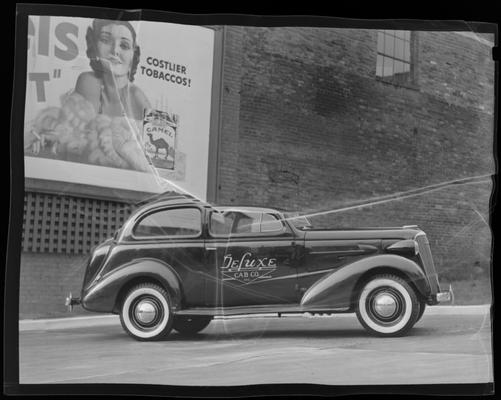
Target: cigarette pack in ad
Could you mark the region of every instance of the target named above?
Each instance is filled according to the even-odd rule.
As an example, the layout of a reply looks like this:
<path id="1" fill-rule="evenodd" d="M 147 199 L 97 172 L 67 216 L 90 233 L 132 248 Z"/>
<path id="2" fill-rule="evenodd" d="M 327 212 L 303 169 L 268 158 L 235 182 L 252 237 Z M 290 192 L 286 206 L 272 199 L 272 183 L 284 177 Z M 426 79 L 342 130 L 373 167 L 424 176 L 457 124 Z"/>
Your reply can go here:
<path id="1" fill-rule="evenodd" d="M 145 110 L 143 129 L 143 141 L 146 155 L 154 167 L 162 169 L 174 170 L 175 166 L 176 137 L 178 121 L 177 115 L 170 115 L 166 112 L 152 109 Z"/>

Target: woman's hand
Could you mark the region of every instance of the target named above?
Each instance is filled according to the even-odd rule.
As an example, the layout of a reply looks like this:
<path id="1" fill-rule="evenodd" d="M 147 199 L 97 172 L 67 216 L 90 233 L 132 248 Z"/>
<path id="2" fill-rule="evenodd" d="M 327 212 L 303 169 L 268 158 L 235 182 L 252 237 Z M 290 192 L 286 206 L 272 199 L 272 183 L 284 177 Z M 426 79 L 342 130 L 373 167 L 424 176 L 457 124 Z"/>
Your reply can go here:
<path id="1" fill-rule="evenodd" d="M 32 154 L 39 154 L 41 150 L 45 147 L 47 141 L 53 142 L 58 140 L 57 136 L 54 131 L 61 117 L 61 109 L 57 107 L 47 107 L 39 112 L 31 124 L 25 127 L 24 138 L 25 149 L 31 149 Z"/>

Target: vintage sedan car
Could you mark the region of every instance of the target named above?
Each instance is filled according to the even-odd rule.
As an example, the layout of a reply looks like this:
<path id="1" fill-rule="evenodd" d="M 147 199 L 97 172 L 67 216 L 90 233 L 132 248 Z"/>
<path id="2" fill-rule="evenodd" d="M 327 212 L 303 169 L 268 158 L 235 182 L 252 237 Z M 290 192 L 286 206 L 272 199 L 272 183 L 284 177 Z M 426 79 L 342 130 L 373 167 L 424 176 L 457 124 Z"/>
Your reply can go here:
<path id="1" fill-rule="evenodd" d="M 306 218 L 266 208 L 248 207 L 218 207 L 183 196 L 157 199 L 137 209 L 114 236 L 96 247 L 88 260 L 80 297 L 68 297 L 65 304 L 70 307 L 79 304 L 89 311 L 119 314 L 122 326 L 129 335 L 138 340 L 158 340 L 167 336 L 172 329 L 184 334 L 193 334 L 205 328 L 215 316 L 225 316 L 270 313 L 280 316 L 287 313 L 329 314 L 334 313 L 355 313 L 363 327 L 373 334 L 381 336 L 396 336 L 406 334 L 422 316 L 426 306 L 452 300 L 452 290 L 440 290 L 435 268 L 426 234 L 416 226 L 393 228 L 369 228 L 344 230 L 318 230 L 313 228 Z"/>

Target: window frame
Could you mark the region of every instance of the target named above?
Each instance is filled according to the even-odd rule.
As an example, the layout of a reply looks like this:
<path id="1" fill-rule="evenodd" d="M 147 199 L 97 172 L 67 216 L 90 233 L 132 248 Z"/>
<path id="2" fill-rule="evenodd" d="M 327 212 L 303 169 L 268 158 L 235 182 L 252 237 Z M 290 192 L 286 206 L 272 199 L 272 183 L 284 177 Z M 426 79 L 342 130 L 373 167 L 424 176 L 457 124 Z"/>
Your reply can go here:
<path id="1" fill-rule="evenodd" d="M 417 32 L 412 30 L 392 29 L 376 29 L 376 52 L 375 73 L 375 77 L 377 81 L 399 87 L 403 87 L 413 89 L 418 89 L 417 84 L 417 68 L 416 68 L 418 60 L 418 36 Z M 396 57 L 395 52 L 395 43 L 393 49 L 393 53 L 390 55 L 385 53 L 384 42 L 383 43 L 383 52 L 380 52 L 378 47 L 379 41 L 379 32 L 386 36 L 388 31 L 400 31 L 409 32 L 409 61 L 407 61 L 403 58 Z M 395 73 L 387 77 L 377 75 L 377 69 L 378 67 L 377 60 L 379 56 L 383 57 L 383 64 L 382 68 L 384 68 L 384 58 L 390 58 L 394 64 L 397 61 L 409 65 L 408 77 L 403 81 L 395 78 Z M 406 39 L 399 38 L 393 35 L 393 39 L 406 41 Z"/>
<path id="2" fill-rule="evenodd" d="M 288 227 L 283 219 L 279 214 L 262 211 L 255 211 L 249 210 L 249 212 L 255 212 L 260 213 L 260 220 L 259 225 L 261 231 L 262 218 L 263 214 L 268 214 L 275 218 L 276 220 L 280 222 L 282 226 L 282 230 L 259 232 L 230 233 L 228 234 L 219 234 L 215 233 L 211 230 L 212 226 L 212 216 L 215 211 L 210 211 L 208 214 L 208 235 L 213 238 L 226 238 L 228 239 L 244 237 L 256 237 L 277 236 L 281 235 L 287 232 Z M 231 209 L 224 211 L 232 211 Z M 235 211 L 239 211 L 237 208 L 234 212 Z"/>
<path id="3" fill-rule="evenodd" d="M 199 207 L 189 206 L 182 207 L 163 207 L 150 210 L 145 213 L 140 215 L 134 222 L 130 230 L 130 236 L 133 240 L 138 241 L 161 240 L 169 239 L 170 240 L 180 239 L 195 238 L 200 238 L 203 233 L 203 211 Z M 185 235 L 168 235 L 146 236 L 140 236 L 136 235 L 135 231 L 137 226 L 146 218 L 153 214 L 162 212 L 167 211 L 172 211 L 179 210 L 182 209 L 193 209 L 198 211 L 199 215 L 199 224 L 200 222 L 199 231 L 197 234 Z"/>

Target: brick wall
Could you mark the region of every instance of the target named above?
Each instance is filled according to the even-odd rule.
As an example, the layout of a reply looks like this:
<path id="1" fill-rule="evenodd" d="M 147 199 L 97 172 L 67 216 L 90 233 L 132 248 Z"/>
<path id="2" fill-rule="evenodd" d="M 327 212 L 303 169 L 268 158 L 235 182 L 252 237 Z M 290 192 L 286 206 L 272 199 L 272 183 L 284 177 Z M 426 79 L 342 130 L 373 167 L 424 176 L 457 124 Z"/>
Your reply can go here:
<path id="1" fill-rule="evenodd" d="M 242 63 L 242 52 L 243 28 L 238 27 L 224 28 L 223 49 L 224 53 L 222 85 L 221 122 L 221 131 L 227 134 L 222 135 L 219 142 L 219 166 L 217 188 L 217 200 L 224 199 L 229 202 L 234 201 L 234 195 L 237 191 L 238 185 L 238 176 L 235 172 L 238 166 L 238 154 L 240 111 L 240 106 Z"/>
<path id="2" fill-rule="evenodd" d="M 421 91 L 439 97 L 447 102 L 460 106 L 482 111 L 492 116 L 493 111 L 494 91 L 494 75 L 493 71 L 494 65 L 491 54 L 490 46 L 453 32 L 420 32 L 419 73 L 420 87 Z M 489 40 L 494 41 L 493 34 Z"/>
<path id="3" fill-rule="evenodd" d="M 219 192 L 222 201 L 293 209 L 307 211 L 331 210 L 352 202 L 467 177 L 494 173 L 493 146 L 493 90 L 494 68 L 490 47 L 474 39 L 451 32 L 419 32 L 417 36 L 417 85 L 414 89 L 395 86 L 375 79 L 377 31 L 364 30 L 308 28 L 265 28 L 247 27 L 243 29 L 241 70 L 234 76 L 241 77 L 240 110 L 238 132 L 223 129 L 223 141 L 238 145 L 238 184 L 234 192 Z M 490 264 L 491 233 L 487 223 L 491 183 L 455 186 L 414 198 L 344 213 L 327 214 L 321 223 L 332 226 L 374 226 L 418 224 L 428 232 L 440 272 L 450 278 L 471 277 L 472 271 L 486 277 Z"/>
<path id="4" fill-rule="evenodd" d="M 79 296 L 84 276 L 84 264 L 88 255 L 76 255 L 49 253 L 38 253 L 22 252 L 21 257 L 19 295 L 19 313 L 21 319 L 30 318 L 37 318 L 46 316 L 59 317 L 71 315 L 92 315 L 79 307 L 75 307 L 74 312 L 69 315 L 64 304 L 65 298 L 71 290 L 74 296 Z"/>

